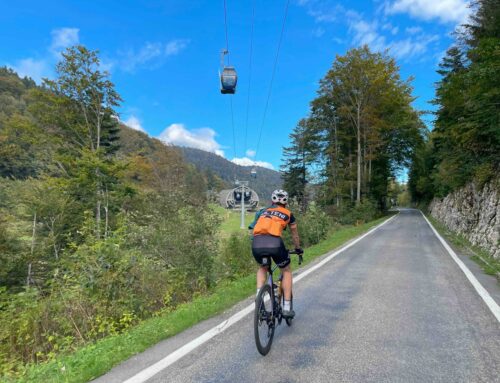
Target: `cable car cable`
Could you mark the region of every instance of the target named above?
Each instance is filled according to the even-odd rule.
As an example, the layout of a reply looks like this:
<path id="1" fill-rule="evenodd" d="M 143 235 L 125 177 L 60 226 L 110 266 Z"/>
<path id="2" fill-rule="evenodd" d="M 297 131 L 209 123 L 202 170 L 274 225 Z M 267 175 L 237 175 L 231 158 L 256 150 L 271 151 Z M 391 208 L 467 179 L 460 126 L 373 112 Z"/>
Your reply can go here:
<path id="1" fill-rule="evenodd" d="M 230 98 L 230 105 L 231 117 L 231 121 L 233 137 L 233 154 L 236 159 L 236 142 L 234 124 L 234 120 L 233 105 L 233 101 L 231 96 Z"/>
<path id="2" fill-rule="evenodd" d="M 231 121 L 233 140 L 233 154 L 236 159 L 236 140 L 235 135 L 234 118 L 233 105 L 232 98 L 230 98 L 230 103 Z M 227 23 L 227 9 L 226 0 L 224 0 L 224 21 L 225 27 L 226 47 L 226 51 L 229 52 L 228 28 Z M 229 54 L 227 54 L 227 61 L 229 65 Z"/>
<path id="3" fill-rule="evenodd" d="M 252 0 L 252 12 L 251 25 L 250 42 L 249 65 L 248 93 L 247 96 L 246 118 L 244 138 L 244 150 L 248 149 L 247 148 L 247 137 L 249 117 L 249 112 L 251 84 L 252 63 L 253 47 L 254 26 L 255 14 L 255 0 Z"/>
<path id="4" fill-rule="evenodd" d="M 227 9 L 226 0 L 224 0 L 224 20 L 225 28 L 226 46 L 226 51 L 229 52 L 228 34 L 227 19 Z M 228 57 L 227 56 L 228 63 L 229 65 L 229 55 L 227 55 Z"/>
<path id="5" fill-rule="evenodd" d="M 262 136 L 262 131 L 265 124 L 265 120 L 267 115 L 268 108 L 271 94 L 276 70 L 278 60 L 285 27 L 287 16 L 290 0 L 287 0 L 285 10 L 283 21 L 280 34 L 277 50 L 274 62 L 272 74 L 270 84 L 268 91 L 263 117 L 260 129 L 258 140 L 255 157 L 257 160 L 257 153 L 258 153 Z"/>

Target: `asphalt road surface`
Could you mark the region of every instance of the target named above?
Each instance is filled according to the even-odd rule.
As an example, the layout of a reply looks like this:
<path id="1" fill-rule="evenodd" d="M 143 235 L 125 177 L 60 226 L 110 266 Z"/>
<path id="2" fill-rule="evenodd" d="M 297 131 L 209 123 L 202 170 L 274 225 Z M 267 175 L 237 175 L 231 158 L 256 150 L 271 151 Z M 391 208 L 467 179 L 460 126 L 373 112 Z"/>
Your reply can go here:
<path id="1" fill-rule="evenodd" d="M 253 315 L 248 315 L 239 322 L 152 377 L 148 382 L 308 382 L 500 382 L 500 324 L 441 244 L 419 212 L 414 210 L 403 210 L 397 217 L 348 249 L 318 270 L 298 282 L 294 288 L 296 317 L 291 328 L 283 323 L 276 331 L 272 349 L 265 358 L 256 351 L 253 332 Z M 98 380 L 109 382 L 125 380 L 139 371 L 144 359 L 159 360 L 166 355 L 159 346 L 148 355 L 135 357 Z M 197 335 L 188 331 L 169 341 L 165 348 L 182 346 L 183 339 Z M 217 318 L 204 326 L 221 321 Z"/>

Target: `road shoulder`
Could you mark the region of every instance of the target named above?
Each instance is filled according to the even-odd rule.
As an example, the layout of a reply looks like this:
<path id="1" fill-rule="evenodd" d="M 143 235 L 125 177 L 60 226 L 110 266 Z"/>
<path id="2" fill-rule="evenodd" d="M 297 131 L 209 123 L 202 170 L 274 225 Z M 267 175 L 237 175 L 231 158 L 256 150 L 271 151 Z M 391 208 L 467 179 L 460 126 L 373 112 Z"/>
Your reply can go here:
<path id="1" fill-rule="evenodd" d="M 424 215 L 433 225 L 435 229 L 441 236 L 464 264 L 496 303 L 496 304 L 500 306 L 500 282 L 496 276 L 490 275 L 485 273 L 478 263 L 474 261 L 471 257 L 477 254 L 472 249 L 457 245 L 451 237 L 455 234 L 446 229 L 441 223 L 432 217 L 425 214 Z"/>

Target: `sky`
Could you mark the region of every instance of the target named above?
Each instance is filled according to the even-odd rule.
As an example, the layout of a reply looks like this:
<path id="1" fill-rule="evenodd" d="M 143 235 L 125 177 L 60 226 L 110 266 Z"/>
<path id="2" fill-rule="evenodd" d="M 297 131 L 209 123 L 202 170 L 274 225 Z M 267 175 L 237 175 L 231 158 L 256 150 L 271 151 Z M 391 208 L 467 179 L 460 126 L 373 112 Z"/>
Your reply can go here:
<path id="1" fill-rule="evenodd" d="M 413 77 L 415 107 L 423 112 L 434 109 L 428 102 L 434 97 L 434 84 L 439 78 L 435 71 L 441 58 L 454 41 L 452 31 L 466 20 L 470 11 L 467 0 L 370 0 L 348 1 L 324 0 L 226 0 L 226 12 L 229 61 L 238 71 L 238 85 L 236 95 L 222 95 L 219 90 L 220 50 L 226 47 L 224 0 L 198 0 L 44 1 L 26 0 L 8 3 L 0 15 L 0 66 L 9 66 L 23 76 L 29 76 L 39 83 L 43 77 L 55 78 L 54 67 L 66 47 L 77 44 L 99 51 L 102 69 L 108 71 L 123 101 L 118 110 L 120 119 L 129 126 L 172 144 L 194 147 L 213 152 L 242 165 L 256 164 L 278 170 L 282 160 L 282 148 L 289 145 L 289 135 L 300 119 L 308 116 L 310 102 L 315 97 L 319 81 L 331 66 L 336 56 L 345 54 L 348 49 L 367 43 L 373 51 L 387 50 L 397 60 L 403 78 Z M 288 10 L 278 55 L 278 51 L 285 10 Z M 425 116 L 426 121 L 431 128 L 432 116 Z"/>

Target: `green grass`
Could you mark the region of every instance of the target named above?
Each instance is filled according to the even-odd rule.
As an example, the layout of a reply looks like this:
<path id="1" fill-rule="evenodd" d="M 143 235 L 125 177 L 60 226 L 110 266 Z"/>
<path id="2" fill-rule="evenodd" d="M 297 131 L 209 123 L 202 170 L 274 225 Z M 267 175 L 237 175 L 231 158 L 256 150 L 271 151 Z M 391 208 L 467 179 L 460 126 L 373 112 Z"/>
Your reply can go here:
<path id="1" fill-rule="evenodd" d="M 220 227 L 219 234 L 222 238 L 229 237 L 231 233 L 242 231 L 241 227 L 241 212 L 239 211 L 229 210 L 217 205 L 211 205 L 211 207 L 214 211 L 218 213 L 222 220 Z M 247 227 L 253 220 L 255 216 L 255 212 L 245 212 L 245 227 Z"/>
<path id="2" fill-rule="evenodd" d="M 486 274 L 496 276 L 500 284 L 500 260 L 495 259 L 486 251 L 477 246 L 471 244 L 465 237 L 450 230 L 443 224 L 428 214 L 426 216 L 439 233 L 449 242 L 455 246 L 461 253 L 468 256 L 480 265 L 480 266 Z"/>
<path id="3" fill-rule="evenodd" d="M 116 365 L 132 356 L 145 350 L 153 345 L 221 312 L 254 293 L 255 285 L 255 275 L 250 275 L 234 281 L 222 283 L 209 295 L 197 297 L 191 302 L 181 305 L 174 311 L 144 321 L 125 333 L 103 339 L 92 344 L 85 346 L 71 354 L 61 355 L 49 362 L 41 364 L 28 366 L 23 376 L 14 381 L 21 382 L 86 382 L 103 374 Z M 343 244 L 347 241 L 367 231 L 387 218 L 386 217 L 358 226 L 344 227 L 334 230 L 327 239 L 316 245 L 306 249 L 304 256 L 304 265 L 309 263 L 319 256 Z M 294 269 L 297 267 L 297 257 L 293 258 Z M 14 380 L 4 377 L 2 381 L 9 382 Z"/>

